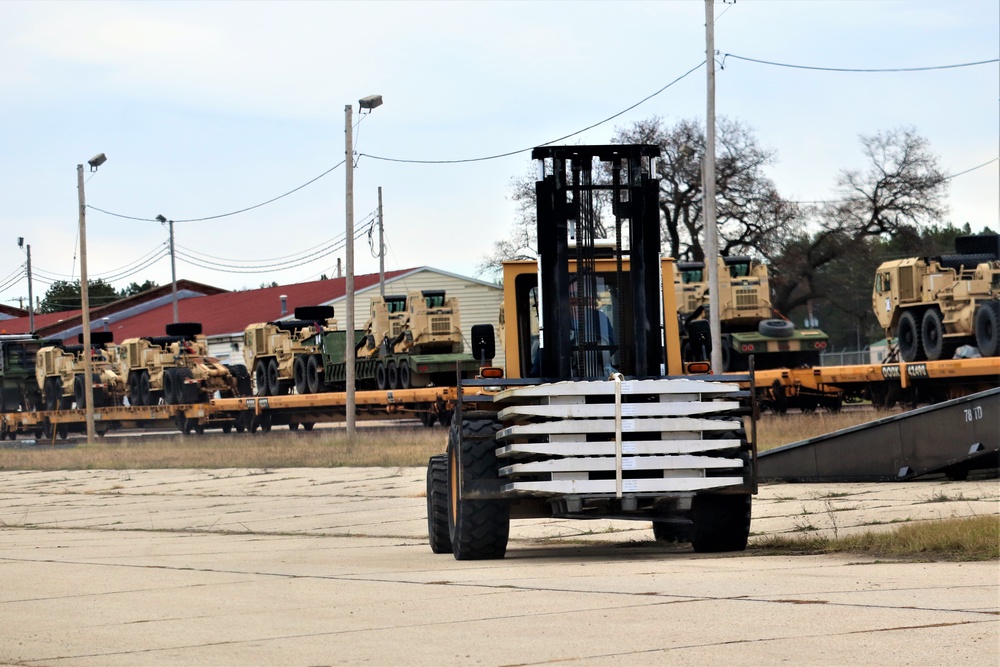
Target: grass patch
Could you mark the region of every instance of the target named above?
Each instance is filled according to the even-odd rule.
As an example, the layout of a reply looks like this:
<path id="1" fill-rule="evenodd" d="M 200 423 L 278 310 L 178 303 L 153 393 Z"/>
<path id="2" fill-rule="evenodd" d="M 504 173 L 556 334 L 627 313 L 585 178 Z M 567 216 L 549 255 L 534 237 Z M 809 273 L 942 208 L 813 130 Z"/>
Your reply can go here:
<path id="1" fill-rule="evenodd" d="M 757 423 L 758 451 L 764 451 L 795 442 L 823 435 L 887 417 L 895 413 L 870 409 L 860 409 L 835 413 L 819 412 L 812 414 L 790 414 L 780 415 L 767 413 L 762 415 Z"/>
<path id="2" fill-rule="evenodd" d="M 975 561 L 1000 559 L 1000 515 L 967 517 L 902 525 L 890 531 L 864 533 L 836 538 L 817 537 L 789 537 L 775 536 L 753 540 L 748 550 L 759 555 L 794 554 L 823 554 L 840 553 L 861 554 L 873 557 L 918 560 Z"/>
<path id="3" fill-rule="evenodd" d="M 441 427 L 431 428 L 421 427 L 359 428 L 354 439 L 348 439 L 344 429 L 318 429 L 310 433 L 276 430 L 267 434 L 193 435 L 159 435 L 140 437 L 109 437 L 78 446 L 53 448 L 42 445 L 14 448 L 0 448 L 0 470 L 88 470 L 95 469 L 128 470 L 175 468 L 234 468 L 266 470 L 295 467 L 391 467 L 426 466 L 429 456 L 445 452 L 447 431 Z"/>

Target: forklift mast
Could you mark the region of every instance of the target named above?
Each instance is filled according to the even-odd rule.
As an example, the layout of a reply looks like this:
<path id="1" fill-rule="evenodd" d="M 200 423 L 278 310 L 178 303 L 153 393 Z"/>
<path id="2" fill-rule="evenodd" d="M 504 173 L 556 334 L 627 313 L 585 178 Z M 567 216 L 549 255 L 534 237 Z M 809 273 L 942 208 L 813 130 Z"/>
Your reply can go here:
<path id="1" fill-rule="evenodd" d="M 629 377 L 642 378 L 659 377 L 663 354 L 660 330 L 660 265 L 659 182 L 656 177 L 655 160 L 661 153 L 657 145 L 586 145 L 582 146 L 546 146 L 533 149 L 532 156 L 538 163 L 538 179 L 536 183 L 540 308 L 539 352 L 541 377 L 551 379 L 590 378 L 607 379 L 607 365 L 601 360 L 614 353 L 615 369 Z M 598 256 L 616 259 L 617 279 L 611 283 L 610 303 L 603 307 L 616 335 L 612 341 L 602 334 L 600 320 L 593 316 L 599 309 L 598 281 L 595 267 Z M 602 210 L 609 210 L 613 217 L 613 229 L 608 228 L 609 240 L 599 239 Z M 575 264 L 575 274 L 570 273 L 570 264 Z M 623 270 L 624 259 L 628 259 L 628 268 Z"/>

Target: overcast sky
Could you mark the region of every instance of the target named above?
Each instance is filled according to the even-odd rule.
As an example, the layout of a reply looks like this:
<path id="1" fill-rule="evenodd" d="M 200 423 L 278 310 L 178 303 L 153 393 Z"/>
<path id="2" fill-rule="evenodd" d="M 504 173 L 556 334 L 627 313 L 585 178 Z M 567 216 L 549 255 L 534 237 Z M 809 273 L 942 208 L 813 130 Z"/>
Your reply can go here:
<path id="1" fill-rule="evenodd" d="M 27 293 L 27 280 L 14 280 L 26 258 L 15 242 L 22 235 L 31 246 L 37 296 L 55 279 L 79 278 L 76 164 L 84 163 L 87 204 L 134 220 L 87 210 L 89 276 L 111 278 L 117 287 L 147 279 L 170 283 L 167 231 L 154 217 L 185 220 L 223 215 L 260 204 L 303 185 L 344 160 L 344 106 L 368 94 L 382 94 L 385 103 L 356 125 L 355 213 L 360 224 L 377 208 L 377 187 L 383 187 L 388 269 L 427 265 L 471 277 L 492 242 L 506 235 L 514 214 L 509 181 L 531 170 L 528 150 L 505 158 L 456 164 L 416 164 L 382 161 L 367 156 L 415 160 L 472 159 L 529 148 L 590 126 L 640 101 L 703 62 L 705 53 L 704 3 L 692 0 L 669 2 L 5 2 L 0 5 L 0 183 L 0 301 L 12 306 Z M 799 200 L 831 199 L 838 170 L 865 166 L 859 136 L 910 125 L 926 138 L 949 175 L 995 161 L 950 181 L 948 222 L 1000 229 L 1000 67 L 996 64 L 921 72 L 851 73 L 777 67 L 727 57 L 717 77 L 717 113 L 743 120 L 778 158 L 768 172 L 784 197 Z M 994 59 L 1000 55 L 1000 4 L 997 0 L 813 1 L 740 0 L 734 4 L 716 3 L 716 49 L 723 54 L 797 65 L 855 69 L 930 67 Z M 306 281 L 333 274 L 341 250 L 324 250 L 345 236 L 345 171 L 342 165 L 294 194 L 238 215 L 175 224 L 178 276 L 232 289 Z M 671 123 L 705 116 L 706 79 L 703 67 L 628 113 L 570 139 L 571 143 L 607 143 L 617 127 L 656 115 Z M 378 263 L 364 237 L 356 245 L 356 273 L 378 272 Z M 92 175 L 85 162 L 101 151 L 109 160 Z"/>

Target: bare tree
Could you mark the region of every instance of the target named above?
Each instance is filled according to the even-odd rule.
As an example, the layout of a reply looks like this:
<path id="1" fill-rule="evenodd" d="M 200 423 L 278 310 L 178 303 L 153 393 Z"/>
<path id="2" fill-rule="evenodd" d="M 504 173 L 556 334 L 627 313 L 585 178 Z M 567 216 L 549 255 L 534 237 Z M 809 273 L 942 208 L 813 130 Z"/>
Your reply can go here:
<path id="1" fill-rule="evenodd" d="M 947 211 L 943 203 L 947 188 L 947 181 L 927 140 L 919 136 L 913 128 L 901 128 L 860 137 L 868 164 L 864 171 L 843 170 L 837 178 L 837 190 L 842 199 L 810 211 L 817 221 L 817 231 L 811 233 L 799 232 L 787 239 L 780 254 L 771 262 L 780 269 L 772 279 L 775 306 L 786 313 L 817 298 L 839 299 L 834 280 L 826 280 L 824 274 L 833 261 L 862 251 L 867 241 L 875 237 L 887 239 L 939 220 Z"/>
<path id="2" fill-rule="evenodd" d="M 717 213 L 721 254 L 751 253 L 766 258 L 775 253 L 777 240 L 792 230 L 800 214 L 797 206 L 782 199 L 772 181 L 764 175 L 764 169 L 774 161 L 774 153 L 761 147 L 749 128 L 740 122 L 722 117 L 718 121 L 718 153 L 716 157 Z M 699 261 L 705 257 L 702 242 L 704 231 L 701 166 L 705 151 L 705 133 L 702 124 L 695 120 L 682 120 L 672 127 L 665 127 L 661 118 L 655 117 L 617 131 L 613 141 L 620 143 L 651 143 L 661 146 L 661 158 L 658 162 L 661 192 L 660 203 L 664 244 L 671 256 Z"/>

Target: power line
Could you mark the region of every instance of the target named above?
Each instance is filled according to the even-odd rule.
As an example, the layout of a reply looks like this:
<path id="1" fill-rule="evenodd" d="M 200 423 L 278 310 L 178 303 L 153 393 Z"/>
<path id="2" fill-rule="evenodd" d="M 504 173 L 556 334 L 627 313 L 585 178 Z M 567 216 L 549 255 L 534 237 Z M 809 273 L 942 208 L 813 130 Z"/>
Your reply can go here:
<path id="1" fill-rule="evenodd" d="M 539 144 L 545 146 L 571 138 L 608 122 L 632 110 L 661 93 L 699 69 L 704 65 L 706 61 L 703 61 L 658 90 L 626 108 L 598 122 L 579 130 L 561 137 Z M 486 161 L 500 158 L 507 157 L 532 150 L 535 146 L 528 147 L 503 153 L 480 157 L 463 159 L 429 160 L 391 158 L 363 153 L 358 155 L 378 160 L 399 163 L 418 164 L 454 164 Z"/>
<path id="2" fill-rule="evenodd" d="M 155 247 L 137 259 L 133 260 L 122 266 L 102 273 L 96 273 L 91 277 L 95 279 L 105 275 L 109 275 L 128 270 L 131 267 L 144 261 L 150 256 L 158 252 L 162 252 L 166 242 L 159 244 Z M 46 275 L 51 278 L 57 278 L 55 279 L 66 278 L 72 279 L 76 276 L 72 274 L 64 274 L 35 266 L 32 272 L 38 272 Z"/>
<path id="3" fill-rule="evenodd" d="M 723 69 L 726 59 L 729 58 L 773 66 L 797 69 L 820 71 L 858 73 L 876 73 L 913 72 L 951 69 L 968 67 L 1000 62 L 1000 58 L 955 64 L 918 67 L 896 68 L 851 68 L 811 66 L 776 62 L 752 58 L 726 53 L 723 57 L 722 65 Z"/>
<path id="4" fill-rule="evenodd" d="M 285 193 L 258 204 L 222 214 L 197 218 L 172 220 L 176 223 L 183 223 L 200 222 L 214 220 L 235 215 L 259 208 L 279 200 L 292 194 L 308 186 L 327 175 L 345 163 L 345 161 L 342 161 L 310 180 Z M 87 208 L 115 217 L 131 220 L 150 222 L 160 222 L 154 218 L 145 218 L 130 216 L 109 211 L 92 206 L 88 204 Z"/>
<path id="5" fill-rule="evenodd" d="M 826 200 L 788 200 L 787 203 L 798 204 L 820 204 L 843 203 L 854 201 L 861 201 L 865 198 L 857 197 Z M 983 163 L 960 172 L 942 177 L 942 181 L 947 181 L 980 169 L 1000 160 L 1000 155 Z"/>

